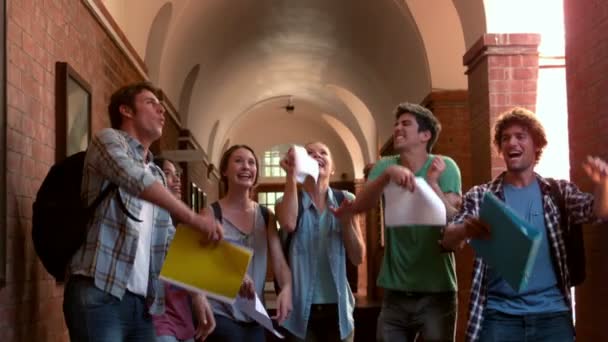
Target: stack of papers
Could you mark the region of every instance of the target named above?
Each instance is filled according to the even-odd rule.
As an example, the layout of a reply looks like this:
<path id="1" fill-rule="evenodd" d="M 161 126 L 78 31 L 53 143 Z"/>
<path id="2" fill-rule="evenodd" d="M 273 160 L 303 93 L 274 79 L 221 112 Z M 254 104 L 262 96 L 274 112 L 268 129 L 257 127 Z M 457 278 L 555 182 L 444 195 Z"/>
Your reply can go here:
<path id="1" fill-rule="evenodd" d="M 515 292 L 520 292 L 526 289 L 536 258 L 542 237 L 542 233 L 519 216 L 503 202 L 491 193 L 487 192 L 484 196 L 480 209 L 480 219 L 490 226 L 491 237 L 487 240 L 471 240 L 470 244 L 476 252 L 490 267 L 494 268 L 511 287 Z"/>
<path id="2" fill-rule="evenodd" d="M 249 249 L 224 240 L 217 243 L 204 246 L 200 244 L 201 236 L 200 232 L 183 225 L 179 225 L 170 247 L 160 275 L 160 279 L 195 292 L 199 292 L 232 305 L 235 301 L 253 255 L 253 251 Z"/>
<path id="3" fill-rule="evenodd" d="M 385 225 L 388 227 L 396 227 L 410 225 L 436 225 L 441 226 L 446 225 L 446 209 L 444 203 L 426 181 L 420 177 L 415 177 L 416 184 L 414 192 L 396 184 L 391 181 L 384 189 L 385 213 Z"/>
<path id="4" fill-rule="evenodd" d="M 236 304 L 242 311 L 276 336 L 282 339 L 285 337 L 274 329 L 273 323 L 259 298 L 256 294 L 254 299 L 249 299 L 242 297 L 237 298 Z"/>
<path id="5" fill-rule="evenodd" d="M 319 166 L 317 161 L 313 158 L 309 156 L 305 148 L 300 146 L 293 146 L 295 163 L 295 170 L 296 178 L 299 183 L 303 183 L 307 176 L 311 176 L 317 183 L 319 172 Z"/>

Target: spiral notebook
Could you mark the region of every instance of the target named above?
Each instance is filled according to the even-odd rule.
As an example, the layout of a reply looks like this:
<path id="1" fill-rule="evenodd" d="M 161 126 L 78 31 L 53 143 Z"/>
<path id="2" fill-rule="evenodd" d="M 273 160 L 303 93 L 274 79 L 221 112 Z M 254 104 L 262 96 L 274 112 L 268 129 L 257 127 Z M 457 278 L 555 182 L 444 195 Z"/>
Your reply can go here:
<path id="1" fill-rule="evenodd" d="M 470 244 L 478 255 L 490 266 L 494 268 L 511 287 L 515 292 L 520 292 L 526 288 L 532 272 L 542 237 L 542 233 L 523 219 L 503 202 L 488 191 L 483 198 L 480 209 L 480 219 L 490 226 L 491 237 L 487 240 L 471 240 Z"/>
<path id="2" fill-rule="evenodd" d="M 178 225 L 175 236 L 170 246 L 165 262 L 161 271 L 160 278 L 165 281 L 180 287 L 193 291 L 203 293 L 211 297 L 230 304 L 234 303 L 254 252 L 249 249 L 224 240 L 216 244 L 200 245 L 201 233 L 184 225 Z"/>

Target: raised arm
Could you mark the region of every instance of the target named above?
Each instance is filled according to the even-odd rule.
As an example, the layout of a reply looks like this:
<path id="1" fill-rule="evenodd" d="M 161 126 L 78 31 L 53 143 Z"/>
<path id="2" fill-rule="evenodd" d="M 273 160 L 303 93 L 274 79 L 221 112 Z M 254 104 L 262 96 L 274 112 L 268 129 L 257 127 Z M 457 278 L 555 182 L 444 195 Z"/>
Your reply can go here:
<path id="1" fill-rule="evenodd" d="M 106 129 L 99 132 L 92 141 L 90 149 L 87 153 L 87 162 L 86 167 L 93 168 L 97 173 L 131 194 L 165 209 L 177 219 L 199 230 L 210 239 L 216 240 L 221 238 L 223 234 L 220 226 L 211 215 L 199 215 L 186 206 L 182 201 L 178 199 L 148 170 L 142 164 L 134 162 L 133 158 L 127 154 L 129 147 L 125 137 L 115 130 L 111 129 Z"/>
<path id="2" fill-rule="evenodd" d="M 345 215 L 340 218 L 342 235 L 343 241 L 347 256 L 353 265 L 358 265 L 362 263 L 366 252 L 364 243 L 360 228 L 358 215 L 348 214 L 350 215 Z M 348 198 L 343 201 L 350 201 Z"/>
<path id="3" fill-rule="evenodd" d="M 282 229 L 284 229 L 288 232 L 294 232 L 297 222 L 298 205 L 297 182 L 295 174 L 295 163 L 294 159 L 295 157 L 293 149 L 290 148 L 285 157 L 281 160 L 280 165 L 286 172 L 286 179 L 283 197 L 281 202 L 277 203 L 275 207 L 278 221 Z"/>

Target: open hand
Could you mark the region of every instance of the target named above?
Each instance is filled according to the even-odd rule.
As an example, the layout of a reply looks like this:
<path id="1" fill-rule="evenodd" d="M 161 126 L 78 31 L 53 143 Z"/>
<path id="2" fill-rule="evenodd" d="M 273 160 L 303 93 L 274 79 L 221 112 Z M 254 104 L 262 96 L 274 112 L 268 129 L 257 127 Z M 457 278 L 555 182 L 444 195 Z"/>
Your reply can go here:
<path id="1" fill-rule="evenodd" d="M 292 295 L 290 287 L 286 287 L 282 288 L 277 298 L 277 305 L 276 314 L 271 318 L 275 320 L 280 324 L 284 322 L 292 311 Z"/>
<path id="2" fill-rule="evenodd" d="M 586 161 L 582 165 L 585 172 L 590 179 L 594 184 L 601 184 L 607 181 L 608 177 L 608 166 L 605 161 L 597 157 L 588 156 Z"/>
<path id="3" fill-rule="evenodd" d="M 207 300 L 206 296 L 199 294 L 193 294 L 192 297 L 193 301 L 192 302 L 193 312 L 197 323 L 196 327 L 195 336 L 194 336 L 197 341 L 203 341 L 212 333 L 215 328 L 216 324 L 212 309 L 208 301 Z"/>

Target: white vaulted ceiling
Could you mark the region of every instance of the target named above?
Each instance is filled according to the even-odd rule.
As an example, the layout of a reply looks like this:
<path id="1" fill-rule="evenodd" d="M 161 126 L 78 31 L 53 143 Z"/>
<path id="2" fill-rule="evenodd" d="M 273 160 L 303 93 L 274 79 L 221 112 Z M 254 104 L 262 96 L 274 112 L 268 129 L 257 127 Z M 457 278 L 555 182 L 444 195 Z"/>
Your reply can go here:
<path id="1" fill-rule="evenodd" d="M 183 125 L 189 128 L 215 163 L 219 158 L 226 142 L 250 144 L 259 152 L 277 144 L 323 140 L 330 144 L 338 164 L 349 177 L 361 178 L 363 166 L 376 158 L 378 148 L 391 134 L 393 121 L 392 110 L 397 103 L 404 101 L 419 102 L 434 89 L 467 89 L 461 55 L 484 30 L 483 4 L 480 0 L 207 0 L 106 0 L 104 3 L 148 67 L 150 79 L 161 87 L 178 108 Z M 291 95 L 296 109 L 291 115 L 283 109 Z"/>

